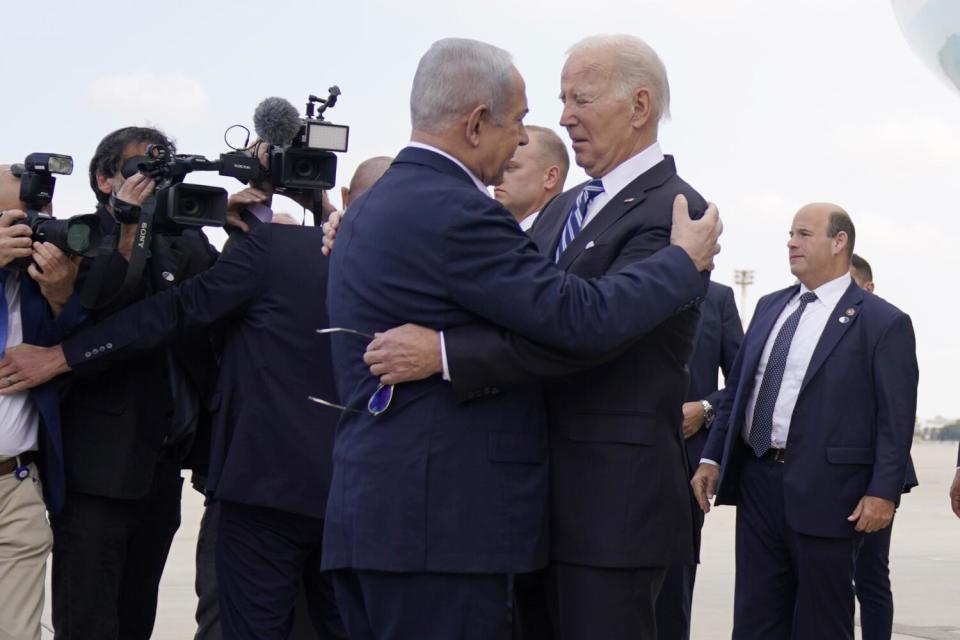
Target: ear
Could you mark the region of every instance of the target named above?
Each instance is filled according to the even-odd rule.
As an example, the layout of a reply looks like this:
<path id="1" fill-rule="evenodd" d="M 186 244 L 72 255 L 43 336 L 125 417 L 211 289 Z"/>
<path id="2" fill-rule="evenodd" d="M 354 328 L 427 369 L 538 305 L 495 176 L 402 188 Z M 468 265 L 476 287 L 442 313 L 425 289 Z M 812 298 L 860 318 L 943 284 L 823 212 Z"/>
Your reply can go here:
<path id="1" fill-rule="evenodd" d="M 113 193 L 113 186 L 111 182 L 111 177 L 98 173 L 97 173 L 96 177 L 98 190 L 103 193 L 108 195 Z"/>
<path id="2" fill-rule="evenodd" d="M 633 112 L 632 123 L 635 128 L 640 128 L 647 124 L 653 116 L 652 111 L 652 104 L 650 92 L 649 88 L 641 87 L 634 92 L 632 102 Z"/>
<path id="3" fill-rule="evenodd" d="M 558 166 L 552 164 L 545 172 L 543 176 L 543 184 L 544 190 L 549 191 L 557 187 L 560 177 L 560 170 Z"/>
<path id="4" fill-rule="evenodd" d="M 471 146 L 475 148 L 479 146 L 480 142 L 481 131 L 485 125 L 486 117 L 489 113 L 489 109 L 485 104 L 481 104 L 474 109 L 468 116 L 465 125 L 465 135 L 466 139 Z"/>
<path id="5" fill-rule="evenodd" d="M 841 253 L 845 253 L 848 242 L 848 237 L 845 231 L 839 231 L 833 239 L 833 254 L 837 255 Z"/>
<path id="6" fill-rule="evenodd" d="M 870 293 L 874 293 L 875 286 L 873 282 L 874 281 L 870 281 L 866 283 L 865 282 L 864 289 Z"/>
<path id="7" fill-rule="evenodd" d="M 349 205 L 350 199 L 350 192 L 348 187 L 342 185 L 341 190 L 342 210 L 346 210 Z"/>

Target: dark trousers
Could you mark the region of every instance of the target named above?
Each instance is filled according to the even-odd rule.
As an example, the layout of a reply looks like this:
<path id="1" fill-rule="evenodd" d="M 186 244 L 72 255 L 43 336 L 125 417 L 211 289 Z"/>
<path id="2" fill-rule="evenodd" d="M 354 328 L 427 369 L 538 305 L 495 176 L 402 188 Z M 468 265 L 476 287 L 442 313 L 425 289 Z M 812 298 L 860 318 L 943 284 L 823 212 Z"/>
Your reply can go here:
<path id="1" fill-rule="evenodd" d="M 339 606 L 351 640 L 511 640 L 512 578 L 503 574 L 394 573 L 344 569 L 335 571 L 333 580 Z"/>
<path id="2" fill-rule="evenodd" d="M 656 603 L 657 635 L 658 640 L 690 640 L 693 595 L 697 571 L 697 564 L 677 564 L 669 566 Z M 702 531 L 705 516 L 698 506 L 693 506 L 694 525 L 698 531 Z"/>
<path id="3" fill-rule="evenodd" d="M 180 524 L 180 505 L 182 481 L 177 463 L 160 463 L 156 468 L 152 487 L 145 497 L 135 500 L 125 500 L 68 492 L 63 511 L 51 519 L 54 538 L 52 574 L 52 617 L 56 640 L 146 640 L 150 638 L 155 620 L 159 583 L 173 537 Z"/>
<path id="4" fill-rule="evenodd" d="M 216 562 L 222 636 L 234 640 L 287 640 L 293 624 L 293 613 L 301 581 L 306 592 L 310 616 L 321 640 L 346 638 L 340 618 L 329 575 L 320 571 L 323 520 L 279 510 L 220 501 L 220 519 L 216 547 Z"/>
<path id="5" fill-rule="evenodd" d="M 614 569 L 557 563 L 550 567 L 551 607 L 556 640 L 654 640 L 657 636 L 656 600 L 666 573 L 666 567 Z"/>
<path id="6" fill-rule="evenodd" d="M 862 545 L 857 557 L 855 571 L 855 581 L 856 595 L 860 605 L 861 628 L 863 640 L 890 640 L 892 633 L 894 608 L 889 571 L 889 557 L 893 523 L 889 527 L 864 536 Z"/>
<path id="7" fill-rule="evenodd" d="M 752 455 L 745 455 L 741 474 L 736 526 L 736 577 L 733 640 L 854 640 L 854 615 L 853 568 L 860 537 L 842 538 L 821 538 L 797 533 L 787 525 L 784 504 L 783 465 L 775 461 L 758 459 Z"/>

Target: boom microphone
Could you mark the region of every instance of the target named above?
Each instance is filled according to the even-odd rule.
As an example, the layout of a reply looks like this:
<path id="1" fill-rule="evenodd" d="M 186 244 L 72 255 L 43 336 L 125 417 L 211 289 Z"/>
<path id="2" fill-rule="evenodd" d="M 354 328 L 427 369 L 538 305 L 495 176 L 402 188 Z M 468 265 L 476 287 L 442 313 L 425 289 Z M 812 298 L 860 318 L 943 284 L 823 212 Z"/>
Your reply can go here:
<path id="1" fill-rule="evenodd" d="M 253 116 L 255 133 L 264 141 L 273 145 L 289 145 L 300 131 L 302 124 L 298 110 L 288 100 L 278 97 L 268 97 L 258 105 Z"/>

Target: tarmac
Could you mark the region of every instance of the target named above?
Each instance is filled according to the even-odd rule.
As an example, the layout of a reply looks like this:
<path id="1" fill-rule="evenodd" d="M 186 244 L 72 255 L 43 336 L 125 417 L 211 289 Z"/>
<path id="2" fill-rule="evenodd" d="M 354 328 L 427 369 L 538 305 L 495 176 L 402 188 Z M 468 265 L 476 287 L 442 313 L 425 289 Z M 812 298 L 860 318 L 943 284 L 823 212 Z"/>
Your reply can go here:
<path id="1" fill-rule="evenodd" d="M 957 443 L 915 442 L 913 455 L 921 485 L 904 498 L 895 520 L 891 552 L 891 569 L 895 606 L 895 640 L 960 640 L 960 521 L 949 509 L 948 490 L 956 469 Z M 711 510 L 704 528 L 702 558 L 696 584 L 691 638 L 695 640 L 717 640 L 729 638 L 731 633 L 734 577 L 734 534 L 735 510 L 729 506 Z M 153 638 L 157 640 L 189 640 L 195 631 L 194 555 L 203 499 L 185 481 L 181 526 L 175 538 L 161 583 L 157 618 Z M 54 638 L 49 627 L 49 586 L 43 639 Z"/>

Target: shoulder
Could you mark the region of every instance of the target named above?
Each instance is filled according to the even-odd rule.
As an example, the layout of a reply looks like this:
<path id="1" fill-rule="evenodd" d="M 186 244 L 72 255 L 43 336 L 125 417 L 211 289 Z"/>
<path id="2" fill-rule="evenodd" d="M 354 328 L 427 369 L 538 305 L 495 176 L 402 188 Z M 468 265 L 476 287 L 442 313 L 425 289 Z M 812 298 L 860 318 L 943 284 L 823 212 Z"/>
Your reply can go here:
<path id="1" fill-rule="evenodd" d="M 876 295 L 865 292 L 861 305 L 862 307 L 863 319 L 884 329 L 899 323 L 911 323 L 910 316 L 886 300 Z"/>

